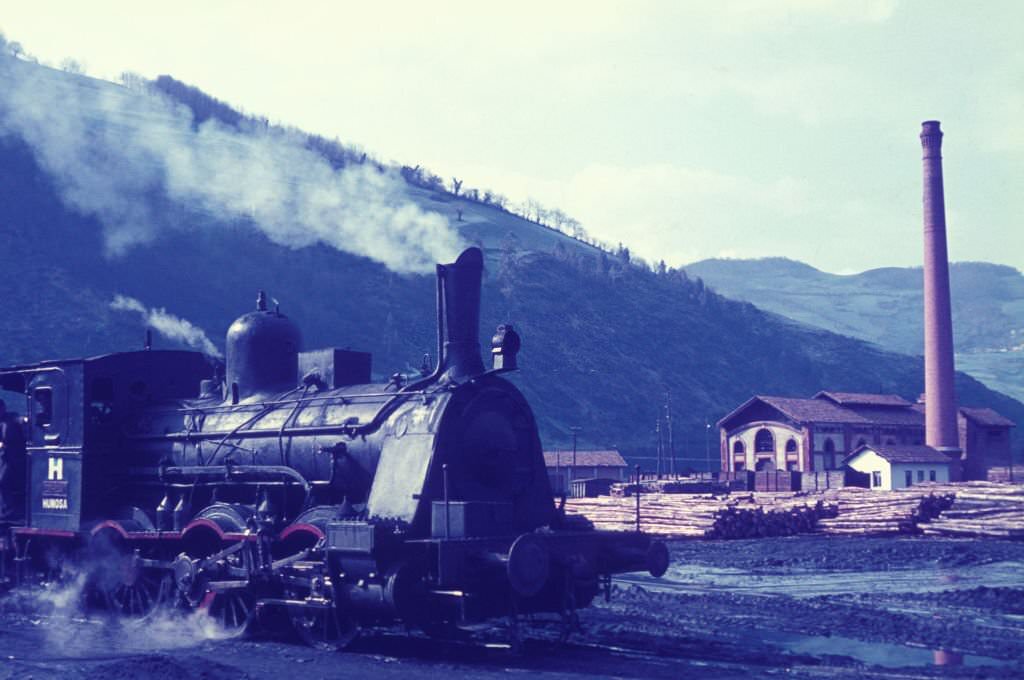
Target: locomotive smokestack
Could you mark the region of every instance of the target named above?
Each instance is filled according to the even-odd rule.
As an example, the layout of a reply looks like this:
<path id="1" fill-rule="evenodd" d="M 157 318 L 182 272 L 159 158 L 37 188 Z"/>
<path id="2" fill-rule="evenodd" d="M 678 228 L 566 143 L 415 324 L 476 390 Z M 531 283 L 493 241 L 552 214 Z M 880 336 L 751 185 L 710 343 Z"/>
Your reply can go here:
<path id="1" fill-rule="evenodd" d="M 483 264 L 482 251 L 476 247 L 465 250 L 453 264 L 436 265 L 439 284 L 439 322 L 444 325 L 439 329 L 441 341 L 441 354 L 438 372 L 449 379 L 459 381 L 484 372 L 484 366 L 480 353 L 479 329 L 481 284 Z"/>
<path id="2" fill-rule="evenodd" d="M 954 358 L 945 216 L 941 150 L 942 134 L 938 121 L 924 121 L 920 136 L 923 152 L 924 299 L 926 444 L 939 449 L 959 451 L 959 443 L 954 385 Z"/>

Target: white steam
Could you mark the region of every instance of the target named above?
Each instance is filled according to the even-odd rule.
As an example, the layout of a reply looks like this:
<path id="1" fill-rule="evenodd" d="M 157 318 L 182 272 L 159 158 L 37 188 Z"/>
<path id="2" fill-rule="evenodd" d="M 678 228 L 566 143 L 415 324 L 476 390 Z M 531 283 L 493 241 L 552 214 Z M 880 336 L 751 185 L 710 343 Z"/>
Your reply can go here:
<path id="1" fill-rule="evenodd" d="M 121 564 L 92 561 L 76 565 L 64 564 L 50 581 L 13 590 L 0 601 L 0 614 L 27 617 L 41 636 L 41 653 L 67 659 L 95 655 L 98 649 L 116 653 L 134 653 L 188 648 L 203 642 L 234 638 L 238 633 L 224 628 L 203 609 L 185 610 L 176 606 L 173 598 L 159 604 L 142 618 L 132 618 L 88 603 L 91 593 L 94 599 L 103 600 L 96 592 L 97 575 L 110 574 L 121 575 Z"/>
<path id="2" fill-rule="evenodd" d="M 212 356 L 221 356 L 220 352 L 203 330 L 186 320 L 169 313 L 163 308 L 148 308 L 135 298 L 117 294 L 110 304 L 110 308 L 117 311 L 128 311 L 138 313 L 146 324 L 168 339 L 180 342 Z"/>
<path id="3" fill-rule="evenodd" d="M 398 272 L 428 272 L 435 262 L 450 261 L 462 245 L 460 237 L 441 214 L 424 211 L 407 197 L 404 183 L 394 170 L 382 172 L 368 163 L 334 170 L 322 156 L 303 147 L 301 135 L 254 126 L 243 134 L 212 119 L 195 128 L 190 110 L 160 95 L 59 72 L 11 58 L 0 58 L 0 135 L 12 134 L 29 142 L 41 166 L 56 180 L 63 202 L 76 211 L 97 218 L 103 224 L 107 250 L 112 256 L 153 238 L 161 229 L 193 227 L 167 216 L 174 204 L 212 217 L 204 222 L 225 224 L 251 221 L 275 243 L 295 248 L 321 243 L 375 260 Z"/>

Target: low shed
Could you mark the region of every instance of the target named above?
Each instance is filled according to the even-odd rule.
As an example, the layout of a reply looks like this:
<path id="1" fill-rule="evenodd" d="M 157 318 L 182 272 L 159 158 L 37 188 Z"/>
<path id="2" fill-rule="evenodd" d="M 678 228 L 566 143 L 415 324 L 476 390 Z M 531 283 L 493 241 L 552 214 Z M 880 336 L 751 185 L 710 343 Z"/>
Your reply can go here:
<path id="1" fill-rule="evenodd" d="M 950 481 L 950 469 L 953 462 L 950 457 L 934 448 L 921 445 L 862 445 L 844 459 L 844 465 L 855 471 L 868 475 L 870 487 L 874 489 L 887 490 L 910 487 L 917 483 L 930 482 L 944 483 Z"/>

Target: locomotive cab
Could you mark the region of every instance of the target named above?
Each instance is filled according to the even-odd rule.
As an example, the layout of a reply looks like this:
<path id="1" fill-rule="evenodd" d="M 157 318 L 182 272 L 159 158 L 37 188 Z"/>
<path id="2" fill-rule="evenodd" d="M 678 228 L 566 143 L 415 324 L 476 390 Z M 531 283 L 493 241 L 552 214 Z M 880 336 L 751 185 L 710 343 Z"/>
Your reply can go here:
<path id="1" fill-rule="evenodd" d="M 0 388 L 24 395 L 27 437 L 26 527 L 40 532 L 75 532 L 107 517 L 124 514 L 130 506 L 146 506 L 148 499 L 139 494 L 138 478 L 133 472 L 142 466 L 122 444 L 127 424 L 140 422 L 136 414 L 154 403 L 197 396 L 199 383 L 213 374 L 212 360 L 199 352 L 146 350 L 72 360 L 46 362 L 0 369 Z"/>

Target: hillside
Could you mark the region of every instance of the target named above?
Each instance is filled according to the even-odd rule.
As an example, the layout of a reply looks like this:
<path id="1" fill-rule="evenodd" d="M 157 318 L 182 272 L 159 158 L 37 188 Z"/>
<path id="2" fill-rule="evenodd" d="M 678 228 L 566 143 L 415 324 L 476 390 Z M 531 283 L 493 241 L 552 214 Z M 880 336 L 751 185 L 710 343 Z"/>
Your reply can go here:
<path id="1" fill-rule="evenodd" d="M 914 355 L 923 354 L 922 272 L 920 268 L 883 268 L 852 275 L 834 275 L 782 257 L 753 260 L 706 260 L 685 266 L 687 272 L 704 280 L 717 291 L 732 298 L 746 300 L 762 308 L 814 326 L 876 343 L 893 351 Z M 1011 267 L 977 262 L 961 262 L 950 265 L 954 329 L 958 366 L 987 384 L 1019 399 L 1024 399 L 1024 274 Z"/>
<path id="2" fill-rule="evenodd" d="M 677 450 L 695 466 L 704 464 L 705 417 L 712 422 L 754 393 L 809 395 L 820 389 L 893 391 L 911 399 L 921 391 L 921 360 L 880 350 L 866 343 L 808 327 L 717 295 L 679 271 L 653 273 L 492 206 L 407 184 L 397 190 L 423 213 L 440 211 L 465 242 L 482 244 L 487 255 L 481 334 L 502 322 L 513 322 L 523 337 L 522 370 L 515 378 L 534 406 L 546 445 L 566 445 L 571 425 L 582 426 L 581 445 L 617 445 L 636 461 L 651 454 L 655 417 L 670 392 L 677 426 Z M 206 201 L 187 202 L 157 183 L 132 200 L 145 200 L 148 233 L 120 249 L 111 250 L 109 215 L 68 203 L 67 183 L 23 137 L 9 132 L 0 136 L 0 291 L 6 310 L 0 364 L 138 348 L 144 335 L 142 315 L 111 306 L 116 296 L 127 296 L 203 330 L 220 349 L 230 320 L 250 309 L 257 289 L 265 288 L 302 327 L 306 348 L 333 345 L 373 351 L 376 376 L 414 369 L 434 346 L 434 281 L 423 269 L 397 273 L 373 258 L 392 256 L 384 249 L 365 255 L 339 250 L 349 244 L 297 233 L 294 243 L 259 223 L 259 206 L 250 213 L 229 213 Z M 957 376 L 963 402 L 992 407 L 1024 423 L 1024 405 L 992 391 L 965 375 Z M 102 135 L 111 124 L 104 110 L 92 110 L 86 135 Z M 123 117 L 117 120 L 121 135 L 153 121 Z M 57 74 L 92 88 L 117 87 L 83 78 Z M 345 238 L 371 239 L 375 235 L 350 230 Z M 139 96 L 118 90 L 113 97 Z"/>

